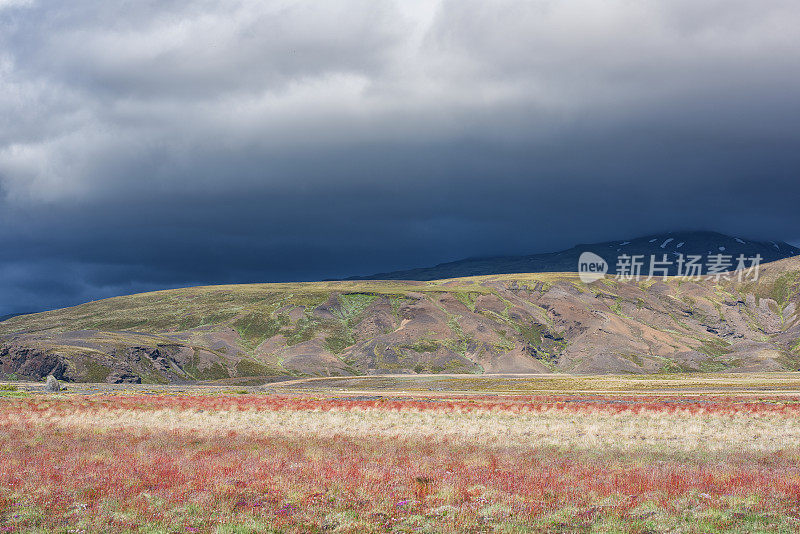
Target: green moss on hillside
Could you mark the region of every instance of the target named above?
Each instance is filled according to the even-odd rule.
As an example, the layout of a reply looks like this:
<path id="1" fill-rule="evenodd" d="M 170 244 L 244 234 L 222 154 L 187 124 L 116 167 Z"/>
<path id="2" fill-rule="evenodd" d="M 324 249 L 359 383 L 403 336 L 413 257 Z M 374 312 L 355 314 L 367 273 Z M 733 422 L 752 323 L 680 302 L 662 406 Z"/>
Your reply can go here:
<path id="1" fill-rule="evenodd" d="M 412 344 L 401 346 L 404 348 L 408 348 L 418 353 L 432 353 L 438 350 L 442 346 L 442 342 L 438 340 L 430 339 L 421 339 L 416 342 Z"/>
<path id="2" fill-rule="evenodd" d="M 542 326 L 535 324 L 521 324 L 515 323 L 515 327 L 522 337 L 525 342 L 535 347 L 541 346 L 542 342 Z"/>
<path id="3" fill-rule="evenodd" d="M 281 332 L 286 339 L 287 346 L 295 345 L 313 339 L 322 326 L 321 322 L 309 314 L 305 314 L 291 327 Z"/>
<path id="4" fill-rule="evenodd" d="M 478 292 L 467 291 L 465 292 L 455 292 L 454 294 L 457 299 L 466 307 L 472 312 L 475 312 L 477 299 L 482 295 Z"/>
<path id="5" fill-rule="evenodd" d="M 246 359 L 242 359 L 236 365 L 236 373 L 238 377 L 257 376 L 268 376 L 277 374 L 275 369 L 261 363 Z"/>
<path id="6" fill-rule="evenodd" d="M 717 338 L 713 339 L 703 340 L 702 345 L 697 350 L 706 354 L 713 358 L 723 356 L 732 352 L 731 345 L 729 342 Z"/>
<path id="7" fill-rule="evenodd" d="M 367 308 L 371 304 L 377 299 L 377 296 L 372 294 L 343 294 L 338 296 L 339 306 L 332 312 L 339 320 L 349 326 L 353 326 Z"/>
<path id="8" fill-rule="evenodd" d="M 284 326 L 288 325 L 289 321 L 288 317 L 284 314 L 279 314 L 274 317 L 260 313 L 252 312 L 237 318 L 231 325 L 243 340 L 250 348 L 254 348 L 267 339 L 277 334 Z"/>
<path id="9" fill-rule="evenodd" d="M 782 308 L 787 304 L 792 295 L 796 295 L 800 284 L 800 271 L 791 271 L 783 274 L 776 279 L 771 288 L 770 297 Z"/>
<path id="10" fill-rule="evenodd" d="M 211 366 L 201 369 L 200 368 L 200 359 L 196 352 L 188 364 L 183 367 L 184 372 L 192 378 L 199 380 L 215 380 L 219 379 L 230 378 L 230 375 L 223 365 L 218 362 L 214 362 Z"/>
<path id="11" fill-rule="evenodd" d="M 112 370 L 104 365 L 88 359 L 85 363 L 87 376 L 87 381 L 92 382 L 105 382 Z"/>

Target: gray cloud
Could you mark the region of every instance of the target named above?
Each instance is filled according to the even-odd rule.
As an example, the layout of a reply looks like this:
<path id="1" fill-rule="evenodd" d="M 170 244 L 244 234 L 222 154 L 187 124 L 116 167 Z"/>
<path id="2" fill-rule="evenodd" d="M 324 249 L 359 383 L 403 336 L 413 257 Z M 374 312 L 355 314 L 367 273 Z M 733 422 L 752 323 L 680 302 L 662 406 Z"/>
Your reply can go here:
<path id="1" fill-rule="evenodd" d="M 325 278 L 415 266 L 480 254 L 536 252 L 589 241 L 675 229 L 708 228 L 747 236 L 800 241 L 799 179 L 800 6 L 791 1 L 557 1 L 387 0 L 186 2 L 79 2 L 0 2 L 0 208 L 0 313 L 65 305 L 118 293 L 198 283 Z"/>

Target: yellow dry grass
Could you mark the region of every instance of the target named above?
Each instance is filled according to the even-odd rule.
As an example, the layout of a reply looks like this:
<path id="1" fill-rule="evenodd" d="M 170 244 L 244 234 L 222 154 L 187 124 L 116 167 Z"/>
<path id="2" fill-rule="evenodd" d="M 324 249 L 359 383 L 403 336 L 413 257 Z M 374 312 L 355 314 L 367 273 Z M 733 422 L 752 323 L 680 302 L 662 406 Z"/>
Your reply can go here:
<path id="1" fill-rule="evenodd" d="M 299 438 L 328 438 L 332 437 L 410 439 L 516 447 L 552 447 L 568 449 L 597 449 L 630 452 L 645 450 L 681 452 L 703 451 L 771 453 L 800 447 L 800 417 L 774 413 L 763 414 L 742 412 L 729 414 L 677 411 L 673 412 L 653 411 L 611 413 L 601 410 L 574 411 L 551 408 L 540 412 L 516 412 L 501 410 L 450 411 L 403 409 L 358 408 L 324 410 L 233 410 L 215 411 L 163 409 L 148 411 L 121 409 L 92 409 L 68 413 L 49 411 L 31 414 L 10 415 L 12 424 L 50 426 L 108 432 L 120 430 L 149 432 L 178 431 L 210 436 L 230 433 Z"/>

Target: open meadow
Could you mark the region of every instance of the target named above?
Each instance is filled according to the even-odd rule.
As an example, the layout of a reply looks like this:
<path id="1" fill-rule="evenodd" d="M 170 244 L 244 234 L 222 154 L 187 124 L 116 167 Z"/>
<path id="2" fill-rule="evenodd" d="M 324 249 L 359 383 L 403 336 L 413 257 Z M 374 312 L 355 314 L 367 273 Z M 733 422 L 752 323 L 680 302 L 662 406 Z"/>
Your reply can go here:
<path id="1" fill-rule="evenodd" d="M 574 389 L 564 387 L 570 377 L 371 377 L 280 382 L 261 387 L 199 386 L 113 386 L 69 384 L 64 392 L 46 394 L 34 383 L 5 386 L 0 401 L 0 532 L 743 532 L 797 532 L 800 519 L 800 374 L 774 375 L 689 375 L 677 386 L 671 377 L 573 377 Z"/>

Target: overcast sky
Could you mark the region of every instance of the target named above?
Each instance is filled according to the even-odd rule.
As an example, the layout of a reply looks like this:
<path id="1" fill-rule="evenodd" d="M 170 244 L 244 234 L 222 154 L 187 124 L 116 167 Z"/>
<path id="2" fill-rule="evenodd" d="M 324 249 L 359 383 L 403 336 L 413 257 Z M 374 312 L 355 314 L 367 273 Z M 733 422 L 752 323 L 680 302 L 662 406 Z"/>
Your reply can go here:
<path id="1" fill-rule="evenodd" d="M 226 0 L 50 1 L 0 0 L 0 313 L 41 310 L 124 293 L 206 283 L 321 279 L 428 265 L 469 256 L 542 252 L 590 242 L 682 229 L 708 229 L 753 238 L 800 241 L 800 3 L 795 0 L 346 0 L 314 1 Z"/>

